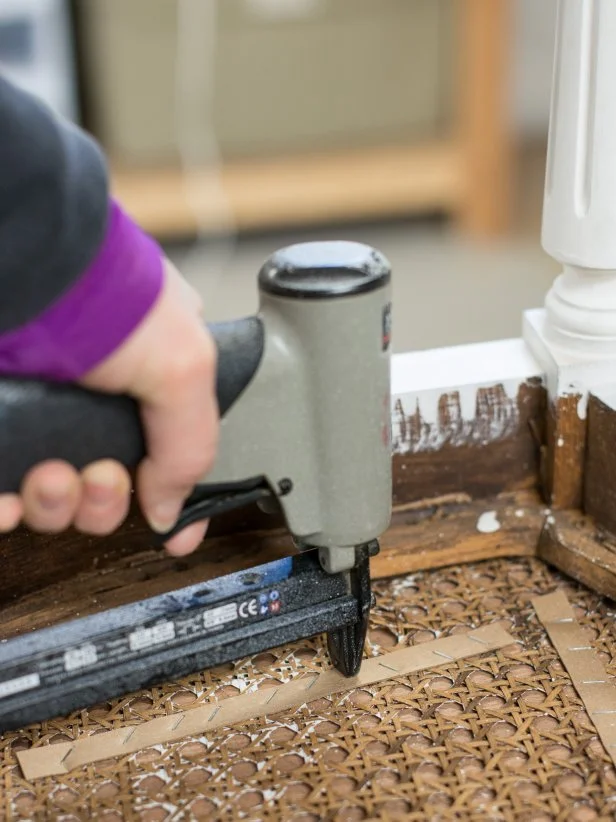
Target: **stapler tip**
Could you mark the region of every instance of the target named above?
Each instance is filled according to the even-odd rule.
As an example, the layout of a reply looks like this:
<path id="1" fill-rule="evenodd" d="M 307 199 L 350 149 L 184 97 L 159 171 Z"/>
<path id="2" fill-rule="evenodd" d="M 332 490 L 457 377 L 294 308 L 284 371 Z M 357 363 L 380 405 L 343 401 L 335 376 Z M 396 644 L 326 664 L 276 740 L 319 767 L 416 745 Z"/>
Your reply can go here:
<path id="1" fill-rule="evenodd" d="M 353 677 L 358 674 L 361 666 L 368 624 L 368 618 L 366 617 L 353 624 L 332 631 L 327 634 L 327 645 L 330 658 L 335 668 L 347 677 Z"/>

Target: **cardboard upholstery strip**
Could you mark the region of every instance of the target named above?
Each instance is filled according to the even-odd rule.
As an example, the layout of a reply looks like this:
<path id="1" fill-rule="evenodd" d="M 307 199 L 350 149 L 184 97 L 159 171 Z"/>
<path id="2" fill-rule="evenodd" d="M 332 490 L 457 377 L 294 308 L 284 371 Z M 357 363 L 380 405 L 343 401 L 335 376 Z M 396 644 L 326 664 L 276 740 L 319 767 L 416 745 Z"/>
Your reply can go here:
<path id="1" fill-rule="evenodd" d="M 25 778 L 29 780 L 66 773 L 75 768 L 98 761 L 133 753 L 153 745 L 180 740 L 190 735 L 199 734 L 295 708 L 316 699 L 427 669 L 432 669 L 452 662 L 513 644 L 516 640 L 497 623 L 463 634 L 458 634 L 398 650 L 376 657 L 365 659 L 357 676 L 349 679 L 334 669 L 299 677 L 278 687 L 244 693 L 224 700 L 210 702 L 184 712 L 173 713 L 138 725 L 128 726 L 81 738 L 75 741 L 42 746 L 16 752 Z"/>
<path id="2" fill-rule="evenodd" d="M 544 626 L 570 677 L 609 756 L 616 766 L 616 686 L 612 683 L 606 670 L 575 617 L 573 609 L 565 594 L 561 590 L 550 594 L 532 599 L 532 604 L 540 621 Z"/>

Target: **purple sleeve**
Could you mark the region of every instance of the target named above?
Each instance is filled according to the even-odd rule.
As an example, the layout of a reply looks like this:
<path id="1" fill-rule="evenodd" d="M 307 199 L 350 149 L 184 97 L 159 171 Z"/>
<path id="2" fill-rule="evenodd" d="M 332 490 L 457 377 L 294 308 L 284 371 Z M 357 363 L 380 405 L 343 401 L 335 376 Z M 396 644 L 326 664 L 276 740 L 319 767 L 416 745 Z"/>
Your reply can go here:
<path id="1" fill-rule="evenodd" d="M 95 259 L 71 288 L 33 320 L 0 336 L 0 373 L 13 376 L 36 377 L 57 381 L 76 381 L 115 351 L 147 315 L 161 292 L 163 281 L 163 254 L 157 243 L 140 229 L 123 211 L 118 204 L 112 201 L 104 240 Z"/>

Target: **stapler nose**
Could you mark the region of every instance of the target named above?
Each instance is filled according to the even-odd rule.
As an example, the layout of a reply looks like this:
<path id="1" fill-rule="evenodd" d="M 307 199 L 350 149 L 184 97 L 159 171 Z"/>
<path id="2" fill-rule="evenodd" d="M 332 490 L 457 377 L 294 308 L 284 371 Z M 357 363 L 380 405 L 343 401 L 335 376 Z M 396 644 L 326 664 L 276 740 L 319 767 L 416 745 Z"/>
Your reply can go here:
<path id="1" fill-rule="evenodd" d="M 358 610 L 358 618 L 354 623 L 340 627 L 327 633 L 327 642 L 329 655 L 334 667 L 347 677 L 353 677 L 358 674 L 361 666 L 369 621 L 370 610 L 374 603 L 375 597 L 371 590 L 370 570 L 369 561 L 371 556 L 375 556 L 379 550 L 379 542 L 375 540 L 366 545 L 356 548 L 356 563 L 354 568 L 347 573 L 350 590 L 357 602 Z"/>

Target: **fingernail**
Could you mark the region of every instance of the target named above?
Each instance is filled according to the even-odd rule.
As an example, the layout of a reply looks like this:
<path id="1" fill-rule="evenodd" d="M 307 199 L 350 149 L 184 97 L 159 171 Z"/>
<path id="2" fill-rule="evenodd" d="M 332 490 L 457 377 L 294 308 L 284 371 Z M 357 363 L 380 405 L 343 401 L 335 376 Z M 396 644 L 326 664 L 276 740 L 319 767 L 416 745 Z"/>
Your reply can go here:
<path id="1" fill-rule="evenodd" d="M 147 515 L 147 519 L 150 526 L 155 532 L 163 534 L 169 531 L 176 523 L 179 513 L 178 506 L 172 503 L 162 503 L 149 511 Z"/>
<path id="2" fill-rule="evenodd" d="M 37 494 L 37 501 L 45 510 L 53 510 L 63 505 L 68 500 L 69 494 L 65 490 L 51 489 L 40 489 Z"/>
<path id="3" fill-rule="evenodd" d="M 115 499 L 119 490 L 117 472 L 112 465 L 106 463 L 90 466 L 85 476 L 86 483 L 86 491 L 89 501 L 103 505 L 108 503 Z"/>

